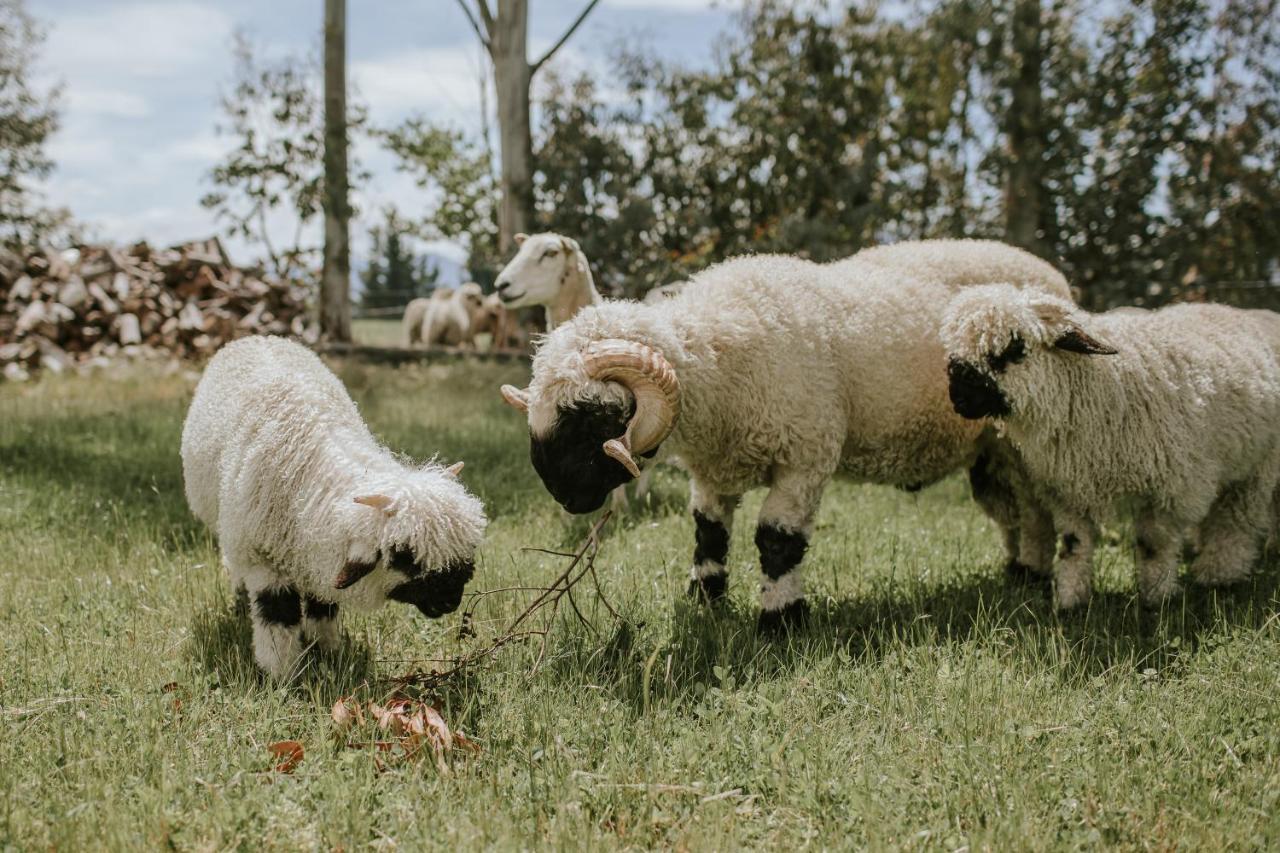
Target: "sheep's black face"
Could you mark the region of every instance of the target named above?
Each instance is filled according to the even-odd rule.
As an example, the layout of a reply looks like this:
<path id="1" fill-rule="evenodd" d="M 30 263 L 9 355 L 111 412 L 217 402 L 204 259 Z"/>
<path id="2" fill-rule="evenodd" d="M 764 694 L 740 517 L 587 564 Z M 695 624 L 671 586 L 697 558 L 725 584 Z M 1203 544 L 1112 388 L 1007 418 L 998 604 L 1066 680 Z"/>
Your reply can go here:
<path id="1" fill-rule="evenodd" d="M 531 462 L 549 492 L 567 511 L 577 514 L 589 513 L 601 507 L 610 493 L 617 487 L 629 481 L 632 477 L 622 465 L 604 453 L 603 443 L 622 436 L 633 413 L 634 404 L 625 405 L 589 400 L 578 402 L 573 408 L 559 407 L 555 424 L 544 437 L 531 436 Z"/>
<path id="2" fill-rule="evenodd" d="M 993 377 L 970 363 L 953 357 L 948 364 L 949 394 L 955 411 L 966 419 L 979 419 L 987 417 L 1002 417 L 1011 414 L 1011 407 Z"/>
<path id="3" fill-rule="evenodd" d="M 453 612 L 460 605 L 465 586 L 474 573 L 474 563 L 469 560 L 457 560 L 441 568 L 428 568 L 421 563 L 411 549 L 397 546 L 392 552 L 389 561 L 391 570 L 405 576 L 407 580 L 392 588 L 388 593 L 388 597 L 398 602 L 415 605 L 426 617 L 434 618 Z"/>

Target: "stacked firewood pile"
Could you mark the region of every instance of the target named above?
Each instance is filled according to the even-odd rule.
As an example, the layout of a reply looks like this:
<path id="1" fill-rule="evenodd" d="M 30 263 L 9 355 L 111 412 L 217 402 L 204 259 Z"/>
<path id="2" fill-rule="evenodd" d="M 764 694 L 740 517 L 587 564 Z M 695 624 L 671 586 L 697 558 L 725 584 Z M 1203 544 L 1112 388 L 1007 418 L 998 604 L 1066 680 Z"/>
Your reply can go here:
<path id="1" fill-rule="evenodd" d="M 7 379 L 22 380 L 37 368 L 56 372 L 86 364 L 103 363 L 117 356 L 185 358 L 208 356 L 229 340 L 249 334 L 292 335 L 314 344 L 319 335 L 306 311 L 306 287 L 266 280 L 259 272 L 233 267 L 217 238 L 156 250 L 143 242 L 127 248 L 88 246 L 68 252 L 35 251 L 22 256 L 0 253 L 0 368 Z"/>

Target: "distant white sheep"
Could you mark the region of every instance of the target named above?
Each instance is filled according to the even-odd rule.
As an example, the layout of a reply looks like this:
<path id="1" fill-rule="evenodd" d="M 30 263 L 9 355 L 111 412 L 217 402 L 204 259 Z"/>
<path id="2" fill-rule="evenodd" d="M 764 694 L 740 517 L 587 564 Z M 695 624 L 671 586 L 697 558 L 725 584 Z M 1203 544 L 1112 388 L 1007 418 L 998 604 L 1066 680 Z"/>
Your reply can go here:
<path id="1" fill-rule="evenodd" d="M 275 678 L 289 674 L 301 653 L 304 634 L 324 649 L 338 642 L 337 607 L 374 608 L 389 600 L 412 604 L 430 618 L 456 610 L 473 571 L 473 555 L 487 524 L 482 505 L 455 479 L 461 464 L 448 469 L 435 464 L 411 466 L 376 442 L 340 380 L 305 347 L 279 338 L 248 337 L 227 345 L 211 360 L 197 388 L 182 433 L 182 457 L 187 498 L 192 511 L 216 532 L 225 566 L 234 584 L 247 590 L 252 608 L 255 659 Z"/>
<path id="2" fill-rule="evenodd" d="M 411 348 L 422 344 L 423 323 L 432 300 L 427 297 L 412 299 L 405 308 L 402 320 L 402 339 L 404 347 Z"/>
<path id="3" fill-rule="evenodd" d="M 1091 315 L 1065 300 L 1001 284 L 964 290 L 949 305 L 943 327 L 953 405 L 966 418 L 999 418 L 1064 536 L 1055 573 L 1055 603 L 1063 609 L 1087 602 L 1091 591 L 1091 566 L 1099 519 L 1122 502 L 1135 504 L 1139 591 L 1144 604 L 1155 606 L 1178 591 L 1177 566 L 1184 536 L 1199 528 L 1201 550 L 1191 567 L 1192 577 L 1212 585 L 1243 579 L 1257 556 L 1259 543 L 1271 528 L 1280 462 L 1280 315 L 1211 305 L 1182 305 L 1148 312 L 1118 311 Z"/>

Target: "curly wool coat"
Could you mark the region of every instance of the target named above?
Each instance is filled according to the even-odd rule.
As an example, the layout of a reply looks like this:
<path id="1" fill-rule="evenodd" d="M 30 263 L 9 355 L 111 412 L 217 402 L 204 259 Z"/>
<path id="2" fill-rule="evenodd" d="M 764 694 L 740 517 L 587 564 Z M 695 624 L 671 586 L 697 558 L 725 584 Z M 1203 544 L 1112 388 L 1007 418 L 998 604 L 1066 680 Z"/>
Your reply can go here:
<path id="1" fill-rule="evenodd" d="M 456 608 L 486 523 L 483 507 L 445 468 L 433 463 L 416 468 L 376 442 L 340 380 L 306 347 L 280 338 L 250 337 L 226 345 L 210 362 L 198 386 L 183 429 L 182 454 L 187 498 L 192 511 L 217 533 L 224 563 L 235 584 L 245 587 L 254 603 L 255 647 L 261 666 L 279 676 L 289 669 L 299 651 L 297 629 L 307 620 L 322 644 L 336 641 L 336 607 L 372 608 L 392 599 L 414 604 L 430 616 Z"/>
<path id="2" fill-rule="evenodd" d="M 589 379 L 581 353 L 590 343 L 614 338 L 642 343 L 662 353 L 679 379 L 681 411 L 674 429 L 663 445 L 689 471 L 700 542 L 723 540 L 740 494 L 754 486 L 769 486 L 756 539 L 762 555 L 762 600 L 767 613 L 792 607 L 801 596 L 795 568 L 803 554 L 822 492 L 833 475 L 915 489 L 974 461 L 987 425 L 961 419 L 950 406 L 939 326 L 943 307 L 959 287 L 982 279 L 977 261 L 981 254 L 1011 256 L 1039 274 L 1027 284 L 1066 290 L 1059 273 L 1017 249 L 993 243 L 964 243 L 964 260 L 932 278 L 915 275 L 909 262 L 914 252 L 934 253 L 932 244 L 911 244 L 881 251 L 875 264 L 853 259 L 825 266 L 786 256 L 755 256 L 724 262 L 695 277 L 677 296 L 657 304 L 611 303 L 586 309 L 547 336 L 535 357 L 528 409 L 534 463 L 552 494 L 571 512 L 591 511 L 627 476 L 622 466 L 600 452 L 600 440 L 618 436 L 634 404 L 623 385 Z M 724 549 L 701 549 L 695 554 L 694 581 L 720 578 L 711 585 L 723 590 Z"/>
<path id="3" fill-rule="evenodd" d="M 1002 285 L 963 291 L 948 307 L 942 333 L 952 367 L 952 397 L 974 415 L 1000 413 L 1007 437 L 1016 445 L 1037 489 L 1053 511 L 1065 541 L 1057 569 L 1056 600 L 1065 609 L 1085 602 L 1091 588 L 1089 560 L 1098 521 L 1123 501 L 1136 504 L 1139 584 L 1145 602 L 1154 605 L 1178 590 L 1176 567 L 1183 535 L 1200 525 L 1201 551 L 1192 568 L 1193 575 L 1208 583 L 1232 582 L 1246 574 L 1272 521 L 1272 507 L 1280 466 L 1280 315 L 1213 305 L 1181 305 L 1148 312 L 1118 311 L 1092 315 L 1065 301 Z"/>

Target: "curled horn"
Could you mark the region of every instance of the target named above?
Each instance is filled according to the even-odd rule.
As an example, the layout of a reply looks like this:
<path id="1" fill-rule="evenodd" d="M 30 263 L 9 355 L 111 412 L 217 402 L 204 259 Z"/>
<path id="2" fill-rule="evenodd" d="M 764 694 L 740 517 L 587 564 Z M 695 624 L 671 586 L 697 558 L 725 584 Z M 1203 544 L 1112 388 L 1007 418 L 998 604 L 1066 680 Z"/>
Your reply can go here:
<path id="1" fill-rule="evenodd" d="M 514 408 L 524 413 L 528 413 L 529 403 L 529 393 L 527 389 L 519 389 L 509 384 L 501 386 L 501 393 L 505 401 Z"/>
<path id="2" fill-rule="evenodd" d="M 635 412 L 622 437 L 604 442 L 603 451 L 624 466 L 634 477 L 639 475 L 639 467 L 634 457 L 656 448 L 673 430 L 680 413 L 680 386 L 674 370 L 662 354 L 646 345 L 631 341 L 612 339 L 592 343 L 583 352 L 583 361 L 588 376 L 595 381 L 616 382 L 625 386 L 635 397 Z"/>

